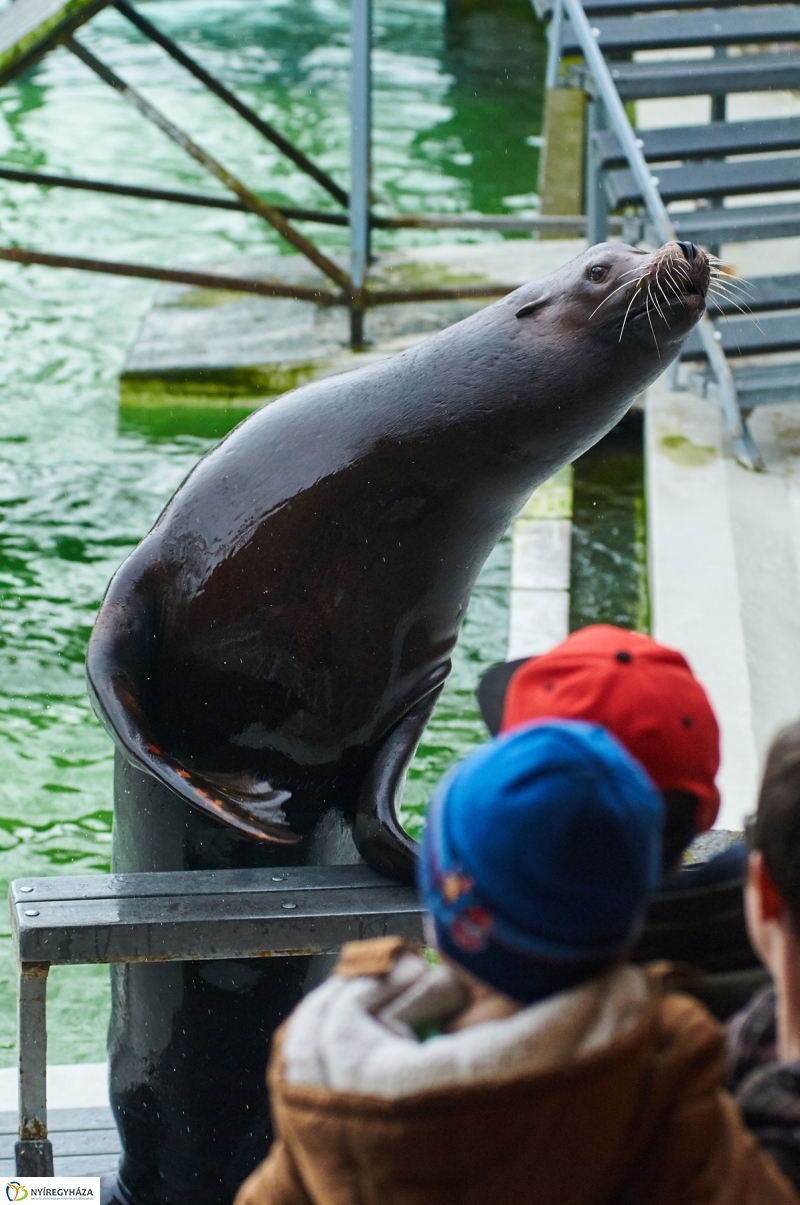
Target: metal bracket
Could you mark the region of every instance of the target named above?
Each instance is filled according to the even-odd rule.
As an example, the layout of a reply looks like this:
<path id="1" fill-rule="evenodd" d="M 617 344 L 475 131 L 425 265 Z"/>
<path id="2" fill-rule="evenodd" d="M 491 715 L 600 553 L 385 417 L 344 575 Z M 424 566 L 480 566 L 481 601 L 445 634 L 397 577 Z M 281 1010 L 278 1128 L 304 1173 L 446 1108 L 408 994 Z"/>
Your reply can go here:
<path id="1" fill-rule="evenodd" d="M 46 1073 L 47 1036 L 46 1023 L 46 990 L 50 963 L 43 962 L 29 963 L 21 962 L 19 966 L 18 993 L 19 1073 L 19 1139 L 15 1145 L 16 1170 L 18 1175 L 53 1176 L 53 1153 L 47 1130 Z"/>

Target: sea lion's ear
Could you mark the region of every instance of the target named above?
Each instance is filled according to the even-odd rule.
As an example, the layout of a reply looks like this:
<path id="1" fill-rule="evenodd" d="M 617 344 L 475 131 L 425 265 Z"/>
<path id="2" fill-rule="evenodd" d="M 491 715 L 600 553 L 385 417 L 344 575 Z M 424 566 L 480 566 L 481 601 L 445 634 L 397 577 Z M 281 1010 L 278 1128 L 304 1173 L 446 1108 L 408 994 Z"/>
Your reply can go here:
<path id="1" fill-rule="evenodd" d="M 529 316 L 549 301 L 548 296 L 542 296 L 531 301 L 522 306 L 515 314 L 517 319 Z"/>

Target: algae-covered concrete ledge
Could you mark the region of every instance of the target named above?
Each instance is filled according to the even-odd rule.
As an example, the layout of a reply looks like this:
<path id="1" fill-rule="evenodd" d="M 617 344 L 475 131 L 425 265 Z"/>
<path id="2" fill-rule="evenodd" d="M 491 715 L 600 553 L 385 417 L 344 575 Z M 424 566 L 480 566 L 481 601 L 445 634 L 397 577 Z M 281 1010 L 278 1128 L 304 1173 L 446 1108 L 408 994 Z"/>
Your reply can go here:
<path id="1" fill-rule="evenodd" d="M 120 377 L 120 400 L 123 411 L 197 408 L 257 407 L 286 391 L 315 378 L 350 369 L 393 354 L 475 312 L 488 303 L 483 300 L 442 301 L 384 306 L 369 310 L 366 318 L 367 350 L 353 353 L 349 347 L 349 316 L 346 309 L 281 298 L 267 298 L 169 283 L 159 288 Z M 371 270 L 371 281 L 384 288 L 415 288 L 507 282 L 516 286 L 561 266 L 584 248 L 584 240 L 498 240 L 494 242 L 421 248 L 382 256 Z M 253 277 L 267 276 L 303 284 L 320 284 L 323 276 L 300 255 L 242 259 L 212 266 L 208 270 Z"/>

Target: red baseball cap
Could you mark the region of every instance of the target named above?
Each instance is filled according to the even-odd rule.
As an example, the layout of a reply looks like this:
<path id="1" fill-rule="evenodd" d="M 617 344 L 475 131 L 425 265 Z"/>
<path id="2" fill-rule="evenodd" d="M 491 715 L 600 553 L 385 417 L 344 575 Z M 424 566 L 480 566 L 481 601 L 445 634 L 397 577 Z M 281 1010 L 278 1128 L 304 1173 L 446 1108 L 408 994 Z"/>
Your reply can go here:
<path id="1" fill-rule="evenodd" d="M 509 680 L 505 693 L 500 732 L 537 718 L 573 718 L 599 723 L 612 733 L 642 765 L 660 790 L 677 789 L 693 793 L 699 800 L 694 819 L 698 833 L 710 829 L 717 816 L 720 798 L 714 779 L 719 768 L 719 727 L 705 692 L 682 655 L 637 632 L 606 625 L 594 625 L 579 630 L 549 652 L 521 663 Z"/>

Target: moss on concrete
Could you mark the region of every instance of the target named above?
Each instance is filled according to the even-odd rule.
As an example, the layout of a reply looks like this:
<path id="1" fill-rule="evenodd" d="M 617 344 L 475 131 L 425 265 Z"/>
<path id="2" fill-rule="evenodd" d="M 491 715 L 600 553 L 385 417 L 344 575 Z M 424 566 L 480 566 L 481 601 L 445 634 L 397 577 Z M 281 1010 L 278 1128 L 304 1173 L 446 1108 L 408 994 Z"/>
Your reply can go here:
<path id="1" fill-rule="evenodd" d="M 554 88 L 547 91 L 544 128 L 544 145 L 540 161 L 539 188 L 541 211 L 542 215 L 578 215 L 584 212 L 584 135 L 586 99 L 582 90 L 567 88 Z M 565 234 L 554 232 L 550 235 L 542 233 L 541 238 L 552 237 L 563 238 Z"/>
<path id="2" fill-rule="evenodd" d="M 658 440 L 659 449 L 673 462 L 684 467 L 701 467 L 707 465 L 716 458 L 717 452 L 713 446 L 700 445 L 696 444 L 683 434 L 675 432 L 660 432 Z"/>
<path id="3" fill-rule="evenodd" d="M 194 407 L 198 406 L 228 408 L 232 403 L 247 399 L 252 401 L 252 408 L 310 380 L 325 366 L 320 360 L 292 364 L 273 364 L 239 367 L 217 367 L 158 375 L 133 373 L 123 374 L 119 383 L 121 407 L 159 409 L 180 406 Z"/>

